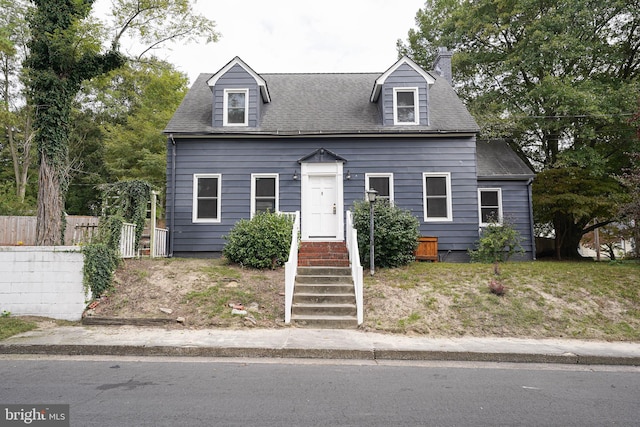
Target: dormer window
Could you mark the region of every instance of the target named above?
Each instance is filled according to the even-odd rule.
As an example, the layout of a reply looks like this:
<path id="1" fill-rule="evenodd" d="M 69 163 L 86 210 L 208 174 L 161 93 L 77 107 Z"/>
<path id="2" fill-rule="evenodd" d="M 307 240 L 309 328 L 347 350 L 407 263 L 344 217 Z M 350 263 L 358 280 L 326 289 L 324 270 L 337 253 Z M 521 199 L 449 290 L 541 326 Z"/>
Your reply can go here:
<path id="1" fill-rule="evenodd" d="M 414 125 L 419 124 L 418 93 L 418 88 L 394 88 L 394 125 Z"/>
<path id="2" fill-rule="evenodd" d="M 225 89 L 224 94 L 224 106 L 223 126 L 248 126 L 248 101 L 249 93 L 248 89 Z"/>

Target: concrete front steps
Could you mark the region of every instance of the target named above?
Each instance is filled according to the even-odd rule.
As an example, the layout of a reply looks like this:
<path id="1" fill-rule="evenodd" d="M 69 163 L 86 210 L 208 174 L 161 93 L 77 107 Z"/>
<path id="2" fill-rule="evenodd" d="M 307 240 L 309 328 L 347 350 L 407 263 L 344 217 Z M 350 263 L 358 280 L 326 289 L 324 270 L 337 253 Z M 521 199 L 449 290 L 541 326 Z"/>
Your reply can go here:
<path id="1" fill-rule="evenodd" d="M 351 271 L 349 267 L 322 266 L 304 266 L 299 268 L 295 283 L 291 319 L 296 325 L 318 328 L 357 328 L 357 313 L 353 280 L 351 276 Z"/>

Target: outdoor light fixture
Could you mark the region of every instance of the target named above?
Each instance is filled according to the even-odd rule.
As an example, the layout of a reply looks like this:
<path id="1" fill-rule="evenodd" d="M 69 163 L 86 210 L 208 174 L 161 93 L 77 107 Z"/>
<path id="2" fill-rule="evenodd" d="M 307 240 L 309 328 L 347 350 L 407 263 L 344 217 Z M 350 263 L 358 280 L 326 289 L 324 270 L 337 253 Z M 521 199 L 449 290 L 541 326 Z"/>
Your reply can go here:
<path id="1" fill-rule="evenodd" d="M 377 191 L 373 189 L 368 189 L 370 190 L 366 190 L 366 200 L 370 203 L 374 203 L 378 194 L 378 192 Z"/>
<path id="2" fill-rule="evenodd" d="M 370 205 L 370 268 L 370 275 L 373 276 L 375 272 L 375 268 L 374 255 L 375 254 L 374 247 L 374 205 L 378 192 L 372 188 L 366 191 L 366 198 Z"/>
<path id="3" fill-rule="evenodd" d="M 348 169 L 346 176 L 345 175 L 346 180 L 351 180 L 351 175 L 349 170 Z"/>
<path id="4" fill-rule="evenodd" d="M 292 178 L 294 179 L 292 180 L 298 180 L 298 175 L 297 170 L 295 170 Z"/>

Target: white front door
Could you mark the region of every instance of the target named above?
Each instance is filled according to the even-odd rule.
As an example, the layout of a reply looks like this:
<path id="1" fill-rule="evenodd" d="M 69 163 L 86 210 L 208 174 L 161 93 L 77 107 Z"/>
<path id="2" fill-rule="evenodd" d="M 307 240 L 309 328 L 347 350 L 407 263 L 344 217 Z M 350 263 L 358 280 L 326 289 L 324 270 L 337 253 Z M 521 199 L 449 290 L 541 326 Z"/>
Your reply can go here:
<path id="1" fill-rule="evenodd" d="M 302 164 L 302 238 L 308 240 L 342 240 L 343 213 L 342 192 L 342 163 L 319 164 Z"/>
<path id="2" fill-rule="evenodd" d="M 311 197 L 310 204 L 311 204 L 308 218 L 310 222 L 309 227 L 309 238 L 313 239 L 320 238 L 336 238 L 337 220 L 337 206 L 335 177 L 329 176 L 309 176 L 309 189 Z"/>

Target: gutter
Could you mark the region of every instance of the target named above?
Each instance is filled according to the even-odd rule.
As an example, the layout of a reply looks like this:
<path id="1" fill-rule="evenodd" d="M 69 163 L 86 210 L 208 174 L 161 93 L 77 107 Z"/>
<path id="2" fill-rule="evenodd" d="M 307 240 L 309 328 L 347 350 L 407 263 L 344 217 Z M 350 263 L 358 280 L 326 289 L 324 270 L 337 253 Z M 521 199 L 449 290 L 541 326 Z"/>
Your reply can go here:
<path id="1" fill-rule="evenodd" d="M 195 139 L 202 138 L 214 139 L 221 138 L 229 139 L 234 138 L 297 138 L 301 137 L 318 138 L 334 138 L 357 137 L 364 138 L 397 136 L 406 137 L 440 137 L 444 136 L 467 137 L 477 136 L 477 132 L 473 130 L 462 130 L 440 131 L 426 130 L 422 131 L 418 130 L 402 130 L 393 132 L 381 130 L 377 132 L 365 131 L 356 131 L 344 132 L 336 131 L 328 132 L 324 131 L 310 132 L 297 131 L 297 132 L 286 131 L 264 132 L 213 132 L 209 133 L 195 132 L 181 132 L 178 136 L 181 138 L 191 138 Z"/>
<path id="2" fill-rule="evenodd" d="M 172 196 L 171 211 L 170 234 L 169 235 L 169 257 L 172 258 L 173 256 L 175 225 L 175 213 L 176 191 L 175 192 L 176 184 L 176 142 L 171 133 L 169 136 L 172 144 L 172 148 L 171 177 L 172 175 L 171 184 L 171 192 Z"/>
<path id="3" fill-rule="evenodd" d="M 534 175 L 529 174 L 525 175 L 494 175 L 478 176 L 477 179 L 479 181 L 493 181 L 491 180 L 500 181 L 527 181 L 527 185 L 530 185 L 530 183 L 533 179 Z"/>
<path id="4" fill-rule="evenodd" d="M 530 177 L 527 183 L 527 194 L 529 207 L 530 223 L 530 230 L 532 253 L 532 260 L 535 261 L 536 259 L 536 247 L 534 225 L 533 209 L 532 198 L 532 184 L 534 180 L 534 177 Z"/>

